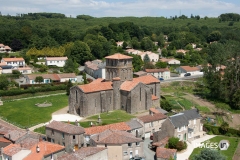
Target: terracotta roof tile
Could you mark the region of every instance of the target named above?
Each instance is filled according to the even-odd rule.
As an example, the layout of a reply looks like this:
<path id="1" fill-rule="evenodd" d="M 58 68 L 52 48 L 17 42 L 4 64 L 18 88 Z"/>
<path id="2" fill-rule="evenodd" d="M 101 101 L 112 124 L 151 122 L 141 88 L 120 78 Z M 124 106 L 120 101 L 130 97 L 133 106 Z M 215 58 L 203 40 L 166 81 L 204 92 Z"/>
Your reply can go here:
<path id="1" fill-rule="evenodd" d="M 147 115 L 139 117 L 138 118 L 145 123 L 156 121 L 166 119 L 167 117 L 167 116 L 161 113 L 157 113 L 152 115 Z"/>
<path id="2" fill-rule="evenodd" d="M 56 121 L 52 121 L 50 124 L 46 125 L 46 128 L 48 128 L 60 131 L 71 134 L 83 134 L 85 131 L 83 127 L 70 124 L 62 122 Z"/>
<path id="3" fill-rule="evenodd" d="M 4 47 L 4 44 L 0 44 L 0 47 Z"/>
<path id="4" fill-rule="evenodd" d="M 39 143 L 34 145 L 31 149 L 31 154 L 30 154 L 22 160 L 42 160 L 44 157 L 45 156 L 58 152 L 65 149 L 65 147 L 58 144 L 54 144 L 49 142 L 44 141 L 40 141 Z M 36 147 L 39 146 L 40 150 L 39 154 L 38 152 L 37 154 Z"/>
<path id="5" fill-rule="evenodd" d="M 6 62 L 2 62 L 1 64 L 0 62 L 0 66 L 4 66 L 8 64 Z"/>
<path id="6" fill-rule="evenodd" d="M 142 142 L 142 140 L 141 138 L 137 138 L 133 135 L 132 134 L 125 131 L 122 131 L 109 129 L 99 134 L 92 136 L 92 140 L 96 142 L 94 143 L 101 144 L 125 144 L 129 143 Z"/>
<path id="7" fill-rule="evenodd" d="M 65 57 L 46 57 L 46 60 L 49 61 L 54 61 L 63 60 L 67 60 L 69 58 Z"/>
<path id="8" fill-rule="evenodd" d="M 153 95 L 152 96 L 152 100 L 156 100 L 159 99 L 157 96 Z"/>
<path id="9" fill-rule="evenodd" d="M 145 69 L 146 72 L 151 73 L 157 73 L 162 72 L 171 71 L 167 68 L 163 68 L 159 69 Z"/>
<path id="10" fill-rule="evenodd" d="M 118 53 L 116 53 L 116 54 L 105 57 L 107 59 L 132 59 L 132 57 L 130 56 L 125 55 Z"/>
<path id="11" fill-rule="evenodd" d="M 8 46 L 3 47 L 6 49 L 4 50 L 8 49 L 12 49 Z"/>
<path id="12" fill-rule="evenodd" d="M 7 139 L 3 137 L 0 137 L 0 142 L 9 143 L 10 143 L 12 142 Z"/>
<path id="13" fill-rule="evenodd" d="M 76 78 L 76 74 L 74 73 L 64 73 L 62 74 L 58 74 L 58 77 L 61 78 Z"/>
<path id="14" fill-rule="evenodd" d="M 157 142 L 151 144 L 154 146 L 159 147 L 166 147 L 164 146 L 168 143 L 169 137 L 165 137 L 165 138 Z"/>
<path id="15" fill-rule="evenodd" d="M 109 81 L 107 82 L 103 81 L 99 79 L 100 80 L 94 81 L 91 83 L 83 85 L 78 85 L 78 86 L 83 92 L 88 93 L 102 91 L 107 90 L 111 90 L 113 89 L 112 84 L 113 83 Z"/>
<path id="16" fill-rule="evenodd" d="M 177 150 L 175 149 L 170 149 L 158 147 L 156 151 L 156 156 L 157 158 L 170 159 L 171 157 L 174 158 L 175 153 L 176 155 Z"/>
<path id="17" fill-rule="evenodd" d="M 104 130 L 113 129 L 115 130 L 128 131 L 132 129 L 124 122 L 119 122 L 121 123 L 117 123 L 101 126 L 94 126 L 89 128 L 85 128 L 85 134 L 90 135 L 92 135 L 100 133 L 106 131 Z"/>
<path id="18" fill-rule="evenodd" d="M 154 113 L 156 114 L 157 113 L 161 113 L 155 108 L 150 108 L 149 110 Z"/>
<path id="19" fill-rule="evenodd" d="M 180 68 L 181 68 L 188 72 L 193 71 L 199 71 L 201 70 L 197 67 L 184 66 L 180 66 Z"/>
<path id="20" fill-rule="evenodd" d="M 39 139 L 28 137 L 23 140 L 19 142 L 21 143 L 19 143 L 23 148 L 30 149 L 34 146 L 39 142 Z"/>
<path id="21" fill-rule="evenodd" d="M 22 150 L 21 146 L 18 144 L 11 144 L 7 146 L 3 149 L 3 153 L 9 156 L 12 156 Z"/>
<path id="22" fill-rule="evenodd" d="M 4 60 L 6 62 L 21 61 L 25 61 L 24 60 L 23 58 L 2 58 L 2 60 Z"/>
<path id="23" fill-rule="evenodd" d="M 35 80 L 37 76 L 41 76 L 45 79 L 50 79 L 54 81 L 59 81 L 60 79 L 58 75 L 59 74 L 30 74 L 32 75 L 27 75 L 28 79 L 33 80 Z"/>
<path id="24" fill-rule="evenodd" d="M 137 84 L 141 82 L 141 83 L 146 84 L 157 83 L 161 82 L 159 80 L 151 75 L 147 75 L 145 76 L 141 76 L 137 78 L 133 78 L 133 80 L 131 81 L 127 81 L 123 82 L 120 88 L 122 90 L 129 91 L 133 89 Z"/>
<path id="25" fill-rule="evenodd" d="M 102 147 L 84 147 L 82 148 L 81 148 L 77 150 L 73 153 L 68 153 L 61 156 L 56 159 L 58 160 L 81 160 L 86 158 L 90 156 L 98 153 L 108 148 Z"/>

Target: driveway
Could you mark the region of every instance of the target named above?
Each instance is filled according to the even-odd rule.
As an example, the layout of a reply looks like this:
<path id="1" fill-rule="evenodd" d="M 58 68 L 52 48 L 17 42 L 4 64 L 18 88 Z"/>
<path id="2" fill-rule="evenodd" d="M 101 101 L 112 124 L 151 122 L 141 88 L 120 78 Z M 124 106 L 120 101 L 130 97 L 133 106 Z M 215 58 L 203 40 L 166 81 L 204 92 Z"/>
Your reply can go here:
<path id="1" fill-rule="evenodd" d="M 149 160 L 154 160 L 154 158 L 155 152 L 148 148 L 148 143 L 149 145 L 152 140 L 149 139 L 151 138 L 145 138 L 144 142 L 143 151 L 144 149 L 144 154 L 146 158 L 144 159 Z"/>
<path id="2" fill-rule="evenodd" d="M 201 142 L 203 142 L 216 136 L 214 135 L 205 135 L 204 137 L 194 140 L 190 143 L 188 141 L 187 144 L 188 146 L 185 152 L 181 153 L 177 153 L 177 159 L 182 160 L 187 160 L 190 156 L 194 149 L 195 148 L 197 148 Z"/>

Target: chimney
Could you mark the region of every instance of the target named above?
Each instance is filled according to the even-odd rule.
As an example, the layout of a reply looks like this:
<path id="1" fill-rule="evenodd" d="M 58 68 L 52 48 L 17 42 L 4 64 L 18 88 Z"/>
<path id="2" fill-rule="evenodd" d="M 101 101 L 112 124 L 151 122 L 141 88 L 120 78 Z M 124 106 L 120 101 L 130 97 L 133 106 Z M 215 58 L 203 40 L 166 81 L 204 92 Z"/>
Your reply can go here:
<path id="1" fill-rule="evenodd" d="M 79 126 L 79 124 L 77 120 L 75 122 L 76 127 L 77 126 Z"/>
<path id="2" fill-rule="evenodd" d="M 9 140 L 11 140 L 11 135 L 9 133 Z"/>
<path id="3" fill-rule="evenodd" d="M 151 110 L 150 113 L 151 111 L 151 116 L 153 116 L 153 112 Z"/>
<path id="4" fill-rule="evenodd" d="M 39 145 L 37 145 L 36 150 L 37 154 L 38 153 L 40 152 L 40 148 Z"/>

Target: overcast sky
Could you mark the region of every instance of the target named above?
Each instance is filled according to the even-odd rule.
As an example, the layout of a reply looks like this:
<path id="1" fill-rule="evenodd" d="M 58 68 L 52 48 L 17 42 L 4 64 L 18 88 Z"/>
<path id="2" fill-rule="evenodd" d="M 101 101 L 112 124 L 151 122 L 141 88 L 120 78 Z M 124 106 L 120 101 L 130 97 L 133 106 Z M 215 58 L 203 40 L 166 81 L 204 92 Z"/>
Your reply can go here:
<path id="1" fill-rule="evenodd" d="M 18 13 L 29 13 L 44 12 L 61 13 L 70 16 L 74 17 L 81 14 L 90 15 L 94 17 L 117 17 L 130 16 L 141 17 L 148 16 L 157 17 L 161 16 L 168 17 L 183 14 L 187 16 L 194 15 L 199 15 L 202 17 L 206 16 L 211 17 L 216 17 L 223 13 L 236 13 L 240 14 L 240 0 L 0 0 L 0 12 L 4 15 L 10 14 L 11 15 L 15 15 Z"/>

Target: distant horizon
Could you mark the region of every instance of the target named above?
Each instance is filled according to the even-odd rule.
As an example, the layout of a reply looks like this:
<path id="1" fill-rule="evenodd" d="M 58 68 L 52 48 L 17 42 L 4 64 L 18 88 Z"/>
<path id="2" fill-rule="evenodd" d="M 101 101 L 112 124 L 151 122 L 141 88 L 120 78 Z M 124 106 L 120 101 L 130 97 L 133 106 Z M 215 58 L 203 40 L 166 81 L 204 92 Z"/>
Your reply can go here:
<path id="1" fill-rule="evenodd" d="M 30 0 L 9 0 L 2 3 L 1 2 L 0 11 L 2 15 L 7 15 L 16 16 L 17 14 L 40 13 L 59 13 L 63 14 L 67 17 L 71 17 L 74 18 L 78 15 L 89 15 L 96 18 L 111 17 L 158 17 L 171 18 L 169 17 L 184 15 L 188 17 L 198 15 L 202 18 L 206 16 L 213 18 L 217 18 L 220 14 L 227 13 L 235 13 L 240 14 L 240 0 L 157 0 L 159 1 L 151 0 L 67 0 L 48 0 L 50 1 L 38 0 L 34 1 Z"/>

